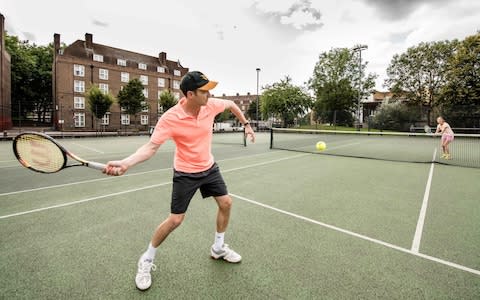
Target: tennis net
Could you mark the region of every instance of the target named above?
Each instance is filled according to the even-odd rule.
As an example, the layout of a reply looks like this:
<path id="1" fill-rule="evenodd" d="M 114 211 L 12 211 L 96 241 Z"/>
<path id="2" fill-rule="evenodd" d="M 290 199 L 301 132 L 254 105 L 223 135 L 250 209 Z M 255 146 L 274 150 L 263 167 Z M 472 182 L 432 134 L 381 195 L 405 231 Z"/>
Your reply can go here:
<path id="1" fill-rule="evenodd" d="M 246 129 L 242 128 L 240 130 L 234 131 L 220 131 L 214 132 L 213 137 L 212 143 L 214 144 L 233 145 L 240 145 L 246 147 L 247 143 L 245 134 L 245 130 Z"/>
<path id="2" fill-rule="evenodd" d="M 450 159 L 442 158 L 441 135 L 415 133 L 378 132 L 344 131 L 271 128 L 270 148 L 319 154 L 393 161 L 424 163 L 429 163 L 433 162 L 451 165 L 480 168 L 480 134 L 456 134 L 454 140 L 450 143 L 449 148 L 451 155 Z M 318 141 L 324 141 L 327 145 L 327 149 L 323 151 L 318 151 L 315 146 Z"/>

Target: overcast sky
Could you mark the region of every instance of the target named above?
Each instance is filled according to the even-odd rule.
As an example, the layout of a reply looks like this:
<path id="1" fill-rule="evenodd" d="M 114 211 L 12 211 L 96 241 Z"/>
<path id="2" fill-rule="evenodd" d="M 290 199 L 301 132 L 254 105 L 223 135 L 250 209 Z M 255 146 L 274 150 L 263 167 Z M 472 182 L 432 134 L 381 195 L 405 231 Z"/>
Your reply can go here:
<path id="1" fill-rule="evenodd" d="M 262 68 L 259 75 L 260 87 L 276 82 L 288 75 L 300 86 L 310 78 L 320 53 L 338 47 L 351 47 L 360 43 L 369 47 L 361 56 L 369 62 L 367 72 L 378 73 L 377 89 L 384 90 L 385 71 L 393 55 L 421 42 L 449 39 L 462 39 L 480 30 L 480 0 L 338 0 L 334 1 L 306 0 L 232 0 L 177 0 L 163 1 L 157 0 L 117 1 L 79 0 L 71 2 L 64 0 L 2 0 L 0 11 L 6 18 L 6 28 L 9 34 L 43 45 L 53 42 L 53 33 L 60 33 L 62 42 L 69 44 L 78 39 L 83 39 L 86 32 L 93 33 L 93 42 L 153 56 L 163 51 L 167 52 L 167 58 L 174 61 L 179 60 L 183 66 L 202 71 L 211 79 L 220 81 L 213 94 L 256 93 L 257 81 L 256 68 Z"/>

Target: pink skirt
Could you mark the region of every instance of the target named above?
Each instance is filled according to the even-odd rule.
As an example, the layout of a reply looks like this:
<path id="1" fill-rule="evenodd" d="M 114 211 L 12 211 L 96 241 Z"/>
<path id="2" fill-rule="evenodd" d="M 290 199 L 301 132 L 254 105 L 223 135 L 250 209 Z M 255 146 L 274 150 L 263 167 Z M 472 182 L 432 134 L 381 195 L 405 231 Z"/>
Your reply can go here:
<path id="1" fill-rule="evenodd" d="M 452 142 L 454 140 L 454 136 L 449 134 L 446 134 L 442 135 L 442 139 L 441 137 L 442 142 Z"/>

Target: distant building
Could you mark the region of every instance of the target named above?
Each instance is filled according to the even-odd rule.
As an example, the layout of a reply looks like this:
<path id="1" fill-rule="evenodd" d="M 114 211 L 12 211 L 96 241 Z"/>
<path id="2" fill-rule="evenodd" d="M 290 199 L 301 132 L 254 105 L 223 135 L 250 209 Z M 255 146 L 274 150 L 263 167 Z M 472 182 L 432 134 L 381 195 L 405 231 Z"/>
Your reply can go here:
<path id="1" fill-rule="evenodd" d="M 381 104 L 385 101 L 393 100 L 393 99 L 401 101 L 406 101 L 406 98 L 403 96 L 399 96 L 390 91 L 379 91 L 375 90 L 367 97 L 361 100 L 361 104 L 363 108 L 362 111 L 362 116 L 363 122 L 366 122 L 366 118 L 373 116 Z"/>
<path id="2" fill-rule="evenodd" d="M 1 80 L 0 87 L 0 130 L 12 129 L 11 106 L 11 58 L 5 47 L 5 25 L 4 27 L 5 20 L 4 16 L 0 14 L 0 76 Z"/>
<path id="3" fill-rule="evenodd" d="M 240 108 L 244 114 L 246 114 L 249 108 L 250 104 L 254 103 L 255 106 L 257 99 L 257 95 L 253 95 L 249 93 L 245 95 L 240 95 L 239 93 L 235 93 L 237 94 L 233 96 L 228 96 L 225 94 L 221 95 L 223 96 L 218 96 L 212 95 L 212 97 L 217 97 L 223 99 L 231 100 L 238 105 L 239 109 Z"/>
<path id="4" fill-rule="evenodd" d="M 378 91 L 374 90 L 367 98 L 362 99 L 363 115 L 364 117 L 373 116 L 376 110 L 383 101 L 391 99 L 393 97 L 393 93 L 389 91 L 381 92 L 383 91 Z"/>
<path id="5" fill-rule="evenodd" d="M 54 34 L 54 59 L 52 73 L 54 120 L 55 128 L 59 130 L 95 130 L 100 125 L 102 129 L 109 130 L 129 129 L 136 128 L 145 131 L 148 127 L 156 124 L 159 113 L 158 101 L 160 93 L 164 90 L 170 90 L 177 99 L 181 97 L 180 84 L 181 77 L 188 72 L 188 68 L 182 66 L 179 61 L 167 60 L 166 52 L 160 52 L 158 57 L 150 56 L 99 44 L 93 42 L 93 34 L 85 33 L 85 40 L 78 40 L 63 49 L 60 45 L 60 34 Z M 149 108 L 138 114 L 136 118 L 137 125 L 133 124 L 133 117 L 123 112 L 118 103 L 114 103 L 108 113 L 98 123 L 87 104 L 86 93 L 92 84 L 96 84 L 104 93 L 111 93 L 115 98 L 121 88 L 134 78 L 138 78 L 144 84 L 144 92 Z"/>

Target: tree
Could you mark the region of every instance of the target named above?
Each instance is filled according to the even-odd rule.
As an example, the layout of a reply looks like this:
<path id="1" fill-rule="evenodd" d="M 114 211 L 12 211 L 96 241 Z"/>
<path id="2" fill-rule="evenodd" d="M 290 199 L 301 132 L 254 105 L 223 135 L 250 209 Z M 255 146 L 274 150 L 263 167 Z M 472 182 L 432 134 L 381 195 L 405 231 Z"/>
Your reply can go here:
<path id="1" fill-rule="evenodd" d="M 302 88 L 291 84 L 291 80 L 288 76 L 282 80 L 270 86 L 266 86 L 260 99 L 261 103 L 261 111 L 264 117 L 272 116 L 281 118 L 283 122 L 283 126 L 286 127 L 294 123 L 295 118 L 302 117 L 305 115 L 312 106 L 313 102 L 312 98 Z"/>
<path id="2" fill-rule="evenodd" d="M 314 107 L 317 116 L 331 123 L 343 123 L 351 125 L 353 118 L 353 113 L 357 108 L 359 95 L 364 98 L 374 86 L 374 81 L 377 75 L 372 73 L 366 74 L 365 71 L 368 62 L 363 62 L 359 68 L 359 62 L 354 52 L 346 48 L 337 48 L 320 54 L 319 59 L 314 68 L 313 74 L 308 83 L 310 89 L 312 89 L 316 97 L 316 101 Z M 361 78 L 361 86 L 359 86 L 359 78 Z"/>
<path id="3" fill-rule="evenodd" d="M 159 97 L 159 103 L 162 110 L 162 112 L 166 112 L 169 109 L 177 104 L 177 100 L 175 98 L 173 94 L 170 90 L 165 90 L 163 91 L 162 91 Z"/>
<path id="4" fill-rule="evenodd" d="M 257 105 L 257 100 L 255 100 L 250 103 L 248 108 L 246 114 L 251 120 L 257 120 L 257 109 L 256 111 Z"/>
<path id="5" fill-rule="evenodd" d="M 455 124 L 455 127 L 470 127 L 479 126 L 480 122 L 480 32 L 475 35 L 471 36 L 459 43 L 457 52 L 451 58 L 449 62 L 450 66 L 447 72 L 446 79 L 446 83 L 441 89 L 441 94 L 439 98 L 439 113 L 448 119 L 451 124 Z"/>
<path id="6" fill-rule="evenodd" d="M 113 97 L 110 93 L 104 94 L 96 85 L 92 85 L 88 91 L 86 95 L 88 100 L 89 108 L 92 113 L 97 120 L 103 118 L 104 116 L 109 110 L 114 101 Z"/>
<path id="7" fill-rule="evenodd" d="M 215 122 L 223 122 L 228 120 L 232 120 L 234 118 L 233 115 L 230 110 L 226 110 L 221 113 L 215 116 Z"/>
<path id="8" fill-rule="evenodd" d="M 52 122 L 47 118 L 52 110 L 52 78 L 53 48 L 52 44 L 45 46 L 30 45 L 28 41 L 21 41 L 15 36 L 5 35 L 5 46 L 11 57 L 11 76 L 12 110 L 12 119 L 19 117 L 23 119 L 28 115 L 33 115 L 37 122 Z"/>
<path id="9" fill-rule="evenodd" d="M 338 82 L 328 82 L 318 91 L 317 100 L 314 104 L 314 110 L 318 119 L 334 124 L 349 126 L 352 126 L 354 121 L 353 117 L 357 107 L 358 97 L 358 93 L 352 88 L 350 83 L 345 79 L 343 79 Z"/>
<path id="10" fill-rule="evenodd" d="M 452 41 L 445 41 L 425 43 L 421 43 L 414 47 L 408 48 L 406 52 L 399 55 L 395 55 L 387 69 L 387 77 L 385 84 L 390 90 L 396 94 L 401 94 L 407 98 L 411 103 L 425 105 L 431 109 L 435 107 L 438 103 L 441 87 L 445 84 L 447 72 L 449 68 L 449 60 L 455 53 L 458 43 L 457 39 Z"/>
<path id="11" fill-rule="evenodd" d="M 117 97 L 120 107 L 124 109 L 127 114 L 134 116 L 134 123 L 136 127 L 136 115 L 140 112 L 146 107 L 147 107 L 146 98 L 143 93 L 143 89 L 144 89 L 143 85 L 139 79 L 136 78 L 129 81 L 127 85 L 121 90 L 119 92 Z"/>
<path id="12" fill-rule="evenodd" d="M 400 101 L 391 101 L 385 100 L 380 106 L 377 110 L 373 118 L 372 124 L 374 128 L 400 131 L 407 131 L 412 124 L 420 117 L 420 111 L 414 106 L 407 105 L 407 104 Z"/>

